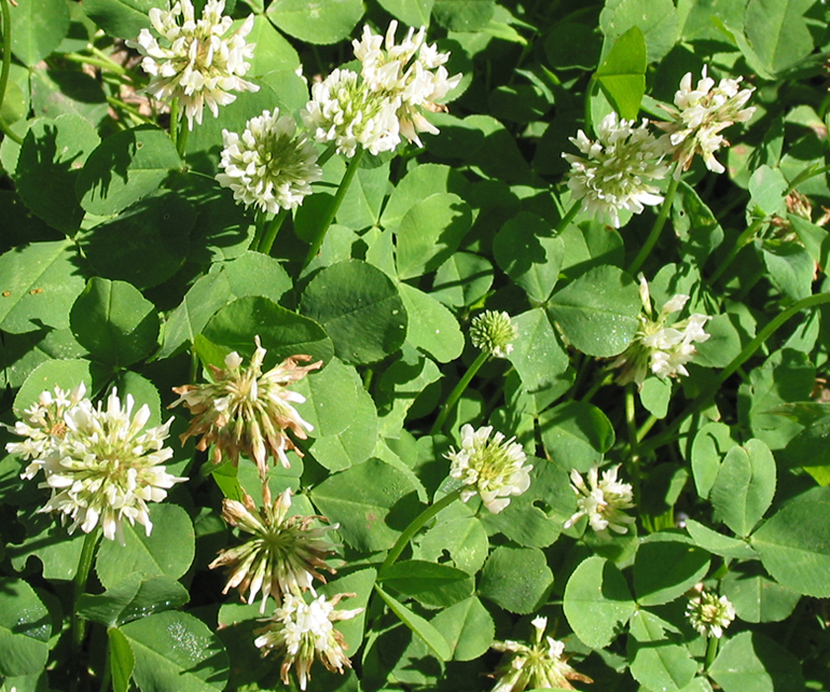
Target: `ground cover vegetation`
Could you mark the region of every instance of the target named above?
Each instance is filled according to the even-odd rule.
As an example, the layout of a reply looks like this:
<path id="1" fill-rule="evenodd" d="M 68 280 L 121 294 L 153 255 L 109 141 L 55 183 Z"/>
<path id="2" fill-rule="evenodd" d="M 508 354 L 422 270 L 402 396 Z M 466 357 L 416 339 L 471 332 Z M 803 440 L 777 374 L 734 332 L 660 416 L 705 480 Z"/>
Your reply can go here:
<path id="1" fill-rule="evenodd" d="M 793 692 L 830 689 L 830 486 L 828 355 L 828 7 L 820 0 L 237 0 L 1 0 L 0 161 L 0 691 L 186 692 L 601 689 L 620 692 Z"/>

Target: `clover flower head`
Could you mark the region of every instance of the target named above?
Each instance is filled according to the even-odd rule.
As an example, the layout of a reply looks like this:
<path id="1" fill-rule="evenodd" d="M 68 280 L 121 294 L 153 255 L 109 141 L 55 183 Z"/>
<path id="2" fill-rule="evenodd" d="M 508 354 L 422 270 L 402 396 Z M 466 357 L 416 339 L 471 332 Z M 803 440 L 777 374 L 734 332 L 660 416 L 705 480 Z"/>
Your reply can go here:
<path id="1" fill-rule="evenodd" d="M 253 536 L 240 546 L 222 550 L 217 558 L 210 564 L 210 568 L 225 567 L 230 575 L 222 593 L 226 593 L 232 588 L 237 588 L 242 596 L 248 593 L 247 603 L 253 603 L 258 593 L 262 592 L 261 612 L 264 612 L 266 601 L 270 595 L 280 602 L 286 594 L 301 595 L 306 589 L 314 593 L 312 582 L 313 578 L 326 582 L 318 570 L 336 571 L 324 561 L 333 551 L 331 544 L 324 540 L 325 533 L 338 525 L 315 529 L 312 525 L 317 516 L 287 516 L 291 503 L 291 490 L 284 490 L 272 504 L 271 493 L 267 483 L 263 483 L 263 506 L 257 509 L 251 496 L 245 493 L 241 501 L 224 499 L 222 515 L 225 521 Z"/>
<path id="2" fill-rule="evenodd" d="M 713 156 L 717 150 L 729 144 L 720 132 L 736 122 L 747 122 L 755 111 L 754 107 L 744 108 L 755 88 L 741 88 L 741 79 L 724 78 L 716 85 L 704 65 L 701 78 L 693 88 L 691 72 L 685 74 L 675 95 L 674 102 L 676 108 L 663 107 L 673 119 L 655 124 L 667 133 L 668 146 L 679 165 L 675 172 L 676 177 L 689 168 L 695 153 L 700 153 L 708 170 L 722 174 L 726 168 Z"/>
<path id="3" fill-rule="evenodd" d="M 71 534 L 78 528 L 87 534 L 100 525 L 106 538 L 124 543 L 123 530 L 124 521 L 143 525 L 148 536 L 152 531 L 147 502 L 161 502 L 174 484 L 188 480 L 168 473 L 163 464 L 174 452 L 164 445 L 172 419 L 163 425 L 145 428 L 150 416 L 150 408 L 143 404 L 133 416 L 134 399 L 128 394 L 123 405 L 115 387 L 107 398 L 105 409 L 100 401 L 95 408 L 89 399 L 83 398 L 84 390 L 82 384 L 70 393 L 55 388 L 55 395 L 44 391 L 36 404 L 27 411 L 29 423 L 15 430 L 29 437 L 28 443 L 11 443 L 6 449 L 35 460 L 21 476 L 31 479 L 41 469 L 45 475 L 41 487 L 51 488 L 51 497 L 39 512 L 58 512 L 63 521 L 72 520 L 67 532 Z"/>
<path id="4" fill-rule="evenodd" d="M 32 480 L 43 466 L 46 459 L 56 452 L 68 430 L 64 417 L 66 412 L 84 399 L 86 388 L 83 382 L 70 391 L 65 391 L 57 386 L 51 391 L 43 391 L 32 405 L 24 411 L 24 420 L 18 420 L 13 427 L 3 424 L 7 429 L 25 439 L 20 442 L 11 442 L 6 445 L 6 450 L 23 458 L 32 461 L 21 475 L 23 479 Z"/>
<path id="5" fill-rule="evenodd" d="M 470 326 L 470 339 L 475 347 L 496 357 L 507 358 L 513 349 L 513 342 L 518 336 L 518 331 L 507 312 L 487 310 L 473 319 Z"/>
<path id="6" fill-rule="evenodd" d="M 563 657 L 564 643 L 546 635 L 547 618 L 538 616 L 531 623 L 533 627 L 532 640 L 530 645 L 511 640 L 495 641 L 490 647 L 507 654 L 493 675 L 498 681 L 492 692 L 521 692 L 527 689 L 576 689 L 570 684 L 570 680 L 591 683 L 592 679 L 574 670 L 567 662 L 567 657 Z"/>
<path id="7" fill-rule="evenodd" d="M 311 355 L 297 355 L 287 358 L 274 368 L 263 374 L 261 368 L 266 352 L 257 335 L 255 339 L 256 349 L 247 368 L 242 368 L 243 359 L 235 351 L 227 355 L 224 369 L 211 365 L 214 382 L 198 385 L 183 385 L 172 390 L 181 396 L 170 407 L 183 403 L 193 415 L 189 429 L 180 437 L 183 443 L 188 437 L 202 435 L 195 448 L 203 452 L 213 443 L 213 461 L 218 464 L 225 455 L 237 466 L 240 455 L 244 455 L 256 462 L 261 478 L 266 476 L 268 457 L 280 461 L 285 468 L 290 468 L 290 462 L 286 454 L 290 449 L 302 456 L 287 431 L 300 439 L 307 439 L 307 432 L 314 428 L 300 416 L 293 404 L 305 402 L 305 397 L 288 389 L 289 385 L 301 380 L 311 371 L 322 367 L 322 360 L 302 366 L 298 363 L 311 361 Z"/>
<path id="8" fill-rule="evenodd" d="M 570 475 L 572 489 L 578 497 L 578 511 L 568 519 L 564 525 L 566 529 L 571 527 L 583 516 L 587 516 L 589 525 L 600 535 L 608 536 L 608 529 L 620 534 L 627 533 L 629 525 L 634 523 L 635 519 L 627 515 L 624 510 L 634 507 L 632 485 L 620 482 L 617 477 L 619 465 L 604 471 L 600 480 L 598 466 L 594 465 L 587 474 L 587 484 L 580 473 L 574 469 Z"/>
<path id="9" fill-rule="evenodd" d="M 326 79 L 313 85 L 311 89 L 311 99 L 301 114 L 304 123 L 313 133 L 316 142 L 336 142 L 337 152 L 351 158 L 359 145 L 374 154 L 386 151 L 392 151 L 400 144 L 400 124 L 396 113 L 401 104 L 400 96 L 390 97 L 382 92 L 372 91 L 366 83 L 362 81 L 357 73 L 343 69 L 335 69 Z"/>
<path id="10" fill-rule="evenodd" d="M 141 30 L 137 39 L 126 43 L 143 54 L 142 67 L 152 77 L 147 90 L 154 98 L 166 102 L 178 99 L 188 120 L 188 128 L 192 129 L 194 120 L 201 124 L 205 104 L 217 118 L 219 107 L 233 102 L 237 97 L 230 92 L 258 91 L 259 86 L 242 79 L 251 66 L 246 61 L 253 56 L 254 44 L 248 44 L 244 38 L 253 30 L 254 16 L 250 15 L 236 31 L 227 36 L 233 22 L 232 18 L 223 15 L 226 0 L 208 0 L 198 21 L 191 0 L 178 0 L 169 10 L 149 9 L 149 18 L 155 34 L 146 28 Z"/>
<path id="11" fill-rule="evenodd" d="M 736 617 L 736 612 L 733 606 L 726 596 L 718 596 L 710 592 L 701 589 L 696 597 L 690 599 L 686 609 L 686 614 L 693 628 L 703 636 L 721 638 L 724 631 Z"/>
<path id="12" fill-rule="evenodd" d="M 705 325 L 712 317 L 697 313 L 692 314 L 689 318 L 669 324 L 669 316 L 681 311 L 690 297 L 684 294 L 676 294 L 662 306 L 658 314 L 654 317 L 648 284 L 644 276 L 639 274 L 640 292 L 643 309 L 638 317 L 639 327 L 633 342 L 609 367 L 621 369 L 617 382 L 623 385 L 634 381 L 641 390 L 649 371 L 661 378 L 684 376 L 689 374 L 685 366 L 697 353 L 694 344 L 705 342 L 711 336 L 705 332 Z"/>
<path id="13" fill-rule="evenodd" d="M 529 488 L 531 465 L 525 465 L 526 455 L 521 445 L 515 441 L 515 437 L 505 441 L 505 436 L 499 432 L 490 437 L 493 432 L 492 426 L 487 426 L 474 430 L 471 425 L 465 424 L 461 429 L 461 449 L 456 451 L 453 447 L 445 457 L 451 461 L 450 476 L 461 480 L 464 486 L 461 493 L 461 499 L 465 502 L 478 493 L 489 512 L 498 513 L 510 504 L 510 496 L 519 496 Z"/>
<path id="14" fill-rule="evenodd" d="M 651 183 L 665 178 L 670 167 L 662 161 L 666 153 L 665 146 L 648 131 L 646 119 L 636 128 L 634 121 L 618 120 L 617 114 L 612 112 L 603 119 L 597 128 L 597 141 L 590 140 L 581 129 L 571 141 L 584 156 L 563 153 L 563 157 L 572 165 L 568 175 L 568 186 L 575 200 L 583 199 L 583 208 L 590 213 L 609 220 L 614 227 L 619 228 L 621 224 L 617 210 L 624 209 L 640 214 L 647 205 L 659 205 L 663 200 L 660 190 Z"/>
<path id="15" fill-rule="evenodd" d="M 423 115 L 422 110 L 437 112 L 447 109 L 438 104 L 461 80 L 461 73 L 450 77 L 444 65 L 450 57 L 449 53 L 440 52 L 435 44 L 426 44 L 426 27 L 421 27 L 417 32 L 411 27 L 400 45 L 394 41 L 398 21 L 392 20 L 384 37 L 375 34 L 365 25 L 361 39 L 353 41 L 354 55 L 361 63 L 361 76 L 372 91 L 385 94 L 389 98 L 399 100 L 397 112 L 401 134 L 410 141 L 422 146 L 418 133 L 423 131 L 438 135 L 438 130 Z"/>
<path id="16" fill-rule="evenodd" d="M 305 691 L 310 675 L 310 669 L 316 657 L 329 671 L 343 673 L 345 668 L 351 668 L 351 662 L 345 653 L 346 645 L 342 634 L 333 627 L 333 622 L 349 619 L 359 614 L 364 609 L 342 610 L 335 609 L 340 600 L 356 594 L 338 594 L 330 599 L 322 595 L 307 603 L 300 595 L 285 594 L 282 604 L 268 620 L 269 624 L 254 631 L 258 636 L 254 643 L 262 652 L 263 657 L 275 652 L 282 656 L 281 679 L 285 685 L 290 685 L 289 672 L 294 665 L 301 689 Z"/>
<path id="17" fill-rule="evenodd" d="M 282 209 L 291 210 L 297 208 L 312 191 L 311 184 L 321 179 L 322 171 L 316 163 L 318 155 L 316 150 L 305 134 L 296 135 L 296 124 L 293 118 L 279 115 L 279 109 L 275 107 L 273 114 L 267 110 L 260 115 L 249 120 L 242 135 L 222 130 L 224 148 L 221 153 L 220 168 L 224 171 L 216 175 L 216 179 L 222 186 L 230 188 L 234 194 L 234 199 L 247 207 L 254 205 L 263 211 L 275 213 Z"/>

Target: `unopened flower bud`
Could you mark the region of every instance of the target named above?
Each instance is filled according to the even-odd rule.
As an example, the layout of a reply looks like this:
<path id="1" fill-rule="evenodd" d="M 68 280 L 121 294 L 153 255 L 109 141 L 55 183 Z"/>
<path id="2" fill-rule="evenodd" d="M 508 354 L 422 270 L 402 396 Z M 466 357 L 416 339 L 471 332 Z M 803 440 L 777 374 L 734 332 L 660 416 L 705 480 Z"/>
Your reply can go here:
<path id="1" fill-rule="evenodd" d="M 496 357 L 505 358 L 513 351 L 513 342 L 518 336 L 518 331 L 507 312 L 487 310 L 473 319 L 470 326 L 470 339 L 475 347 Z"/>

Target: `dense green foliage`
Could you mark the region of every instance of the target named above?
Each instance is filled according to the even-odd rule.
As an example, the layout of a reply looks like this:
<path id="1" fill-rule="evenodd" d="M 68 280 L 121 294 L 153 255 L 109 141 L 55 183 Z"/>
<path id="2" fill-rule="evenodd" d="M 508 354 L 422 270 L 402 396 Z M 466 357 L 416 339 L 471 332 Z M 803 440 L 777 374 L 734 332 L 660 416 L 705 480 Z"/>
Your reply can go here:
<path id="1" fill-rule="evenodd" d="M 299 354 L 323 365 L 289 387 L 306 398 L 295 409 L 314 428 L 288 454 L 290 469 L 269 460 L 267 482 L 274 498 L 290 487 L 293 514 L 326 517 L 336 551 L 318 595 L 354 594 L 337 608 L 364 610 L 337 623 L 353 667 L 340 675 L 313 663 L 309 691 L 489 690 L 502 655 L 493 642 L 531 641 L 536 616 L 547 616 L 548 634 L 564 643 L 567 663 L 604 692 L 793 692 L 830 689 L 830 452 L 828 236 L 828 9 L 822 0 L 242 0 L 225 7 L 237 27 L 253 12 L 248 42 L 256 44 L 245 79 L 257 86 L 189 130 L 143 91 L 148 83 L 133 42 L 167 0 L 0 0 L 4 11 L 0 166 L 0 421 L 0 533 L 0 691 L 94 690 L 188 692 L 281 690 L 279 652 L 263 658 L 254 642 L 277 601 L 242 603 L 212 560 L 248 537 L 222 519 L 222 500 L 263 497 L 254 459 L 216 462 L 186 434 L 191 416 L 171 388 L 212 381 L 232 350 L 249 363 L 258 337 L 267 351 L 263 371 Z M 445 68 L 461 82 L 425 117 L 441 131 L 381 153 L 345 157 L 318 143 L 322 175 L 299 208 L 275 215 L 236 204 L 231 191 L 216 182 L 225 131 L 242 133 L 249 119 L 276 108 L 300 122 L 312 86 L 343 65 L 360 71 L 349 44 L 367 24 L 383 36 L 391 19 L 427 30 L 427 41 L 452 54 Z M 29 462 L 4 447 L 21 441 L 12 428 L 42 392 L 82 384 L 95 402 L 116 391 L 149 408 L 148 427 L 172 421 L 166 470 L 181 481 L 148 510 L 154 531 L 123 522 L 124 543 L 75 530 L 42 509 L 50 495 L 42 477 L 20 478 Z M 591 140 L 609 113 L 634 121 L 666 121 L 685 73 L 697 84 L 705 68 L 714 80 L 743 78 L 754 112 L 724 129 L 720 175 L 700 159 L 655 181 L 661 199 L 638 214 L 619 208 L 619 229 L 572 198 L 568 173 L 579 129 Z M 530 486 L 496 514 L 478 496 L 458 501 L 461 481 L 448 475 L 467 424 L 515 436 L 531 463 Z M 677 293 L 690 297 L 676 317 L 710 316 L 694 356 L 674 378 L 650 369 L 641 386 L 614 381 L 643 328 L 640 271 L 647 278 L 655 313 Z M 571 470 L 587 478 L 595 466 L 617 472 L 634 493 L 627 533 L 595 532 L 579 512 Z M 509 313 L 518 332 L 506 357 L 489 357 L 470 340 L 470 322 L 485 309 Z M 737 616 L 718 637 L 695 630 L 685 610 L 700 589 L 729 599 Z"/>

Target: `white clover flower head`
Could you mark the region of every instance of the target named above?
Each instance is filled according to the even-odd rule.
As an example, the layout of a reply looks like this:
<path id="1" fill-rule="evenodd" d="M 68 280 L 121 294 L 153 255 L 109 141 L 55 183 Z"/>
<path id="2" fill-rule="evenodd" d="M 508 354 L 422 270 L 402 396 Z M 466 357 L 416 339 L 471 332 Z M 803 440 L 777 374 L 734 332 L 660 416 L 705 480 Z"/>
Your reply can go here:
<path id="1" fill-rule="evenodd" d="M 191 130 L 195 121 L 201 124 L 205 104 L 217 118 L 219 107 L 233 102 L 237 97 L 230 92 L 258 91 L 258 86 L 242 78 L 250 68 L 249 59 L 253 57 L 254 44 L 248 44 L 245 38 L 253 29 L 254 15 L 250 15 L 236 31 L 227 36 L 233 22 L 232 18 L 223 15 L 226 0 L 208 0 L 198 21 L 191 0 L 178 0 L 169 10 L 149 9 L 149 18 L 155 34 L 148 29 L 142 29 L 137 39 L 126 42 L 129 46 L 138 50 L 143 56 L 142 67 L 152 78 L 147 90 L 153 97 L 167 103 L 178 98 Z"/>
<path id="2" fill-rule="evenodd" d="M 465 424 L 461 429 L 461 449 L 457 451 L 452 447 L 446 457 L 451 461 L 450 476 L 461 480 L 464 485 L 461 495 L 462 501 L 467 502 L 474 494 L 479 494 L 484 504 L 491 513 L 499 513 L 510 504 L 510 496 L 522 495 L 529 487 L 532 465 L 525 465 L 527 458 L 522 446 L 515 441 L 515 437 L 505 441 L 505 436 L 498 431 L 490 438 L 493 431 L 492 426 L 487 426 L 474 430 L 471 425 Z"/>
<path id="3" fill-rule="evenodd" d="M 368 26 L 364 26 L 362 39 L 353 41 L 354 55 L 361 63 L 361 75 L 364 81 L 373 92 L 385 94 L 388 99 L 398 102 L 397 115 L 401 133 L 408 141 L 423 145 L 417 133 L 425 132 L 436 135 L 440 131 L 425 118 L 422 111 L 439 112 L 447 109 L 438 104 L 461 80 L 461 73 L 450 77 L 444 65 L 450 57 L 449 53 L 439 52 L 436 45 L 425 43 L 426 27 L 421 27 L 417 32 L 411 27 L 400 45 L 394 41 L 398 21 L 392 20 L 384 37 L 374 34 Z"/>
<path id="4" fill-rule="evenodd" d="M 337 152 L 348 157 L 353 157 L 359 145 L 375 155 L 384 151 L 393 151 L 400 142 L 400 125 L 396 114 L 401 98 L 391 98 L 381 92 L 373 92 L 365 82 L 361 81 L 357 73 L 343 69 L 335 69 L 326 79 L 313 85 L 311 91 L 311 99 L 301 114 L 304 124 L 313 132 L 314 140 L 321 143 L 336 142 Z"/>
<path id="5" fill-rule="evenodd" d="M 693 628 L 703 636 L 721 638 L 723 634 L 723 630 L 727 628 L 736 617 L 736 612 L 733 606 L 726 596 L 718 596 L 702 589 L 698 595 L 690 599 L 686 609 L 686 614 Z"/>
<path id="6" fill-rule="evenodd" d="M 496 357 L 507 358 L 513 349 L 513 341 L 518 338 L 518 330 L 512 321 L 508 312 L 487 310 L 474 318 L 470 326 L 470 339 L 475 347 Z"/>
<path id="7" fill-rule="evenodd" d="M 219 165 L 223 172 L 216 175 L 216 180 L 223 186 L 232 189 L 236 201 L 248 207 L 253 205 L 266 212 L 276 213 L 281 209 L 291 210 L 297 208 L 312 191 L 311 184 L 322 178 L 322 171 L 316 162 L 318 157 L 316 150 L 305 134 L 296 135 L 296 124 L 293 118 L 279 115 L 279 109 L 275 107 L 273 114 L 267 110 L 260 115 L 249 120 L 241 136 L 226 130 L 222 131 L 224 147 Z"/>
<path id="8" fill-rule="evenodd" d="M 703 329 L 711 317 L 697 313 L 692 314 L 689 318 L 669 324 L 667 318 L 683 309 L 690 297 L 684 294 L 676 294 L 665 303 L 654 318 L 648 283 L 644 276 L 639 274 L 640 295 L 644 308 L 638 317 L 639 328 L 632 343 L 609 367 L 621 369 L 616 381 L 623 385 L 634 381 L 640 390 L 649 372 L 663 378 L 689 375 L 685 365 L 693 359 L 697 352 L 694 344 L 704 342 L 711 336 Z"/>
<path id="9" fill-rule="evenodd" d="M 329 671 L 343 673 L 345 668 L 351 668 L 350 660 L 345 653 L 346 645 L 342 634 L 333 627 L 333 622 L 349 619 L 359 614 L 364 609 L 337 610 L 336 606 L 343 598 L 352 597 L 356 594 L 338 594 L 330 599 L 322 595 L 308 603 L 300 596 L 290 593 L 285 595 L 282 604 L 268 620 L 269 624 L 254 631 L 258 636 L 254 642 L 264 657 L 274 652 L 282 656 L 281 679 L 286 686 L 290 684 L 289 674 L 292 666 L 296 668 L 300 689 L 305 691 L 310 675 L 310 668 L 317 657 Z"/>
<path id="10" fill-rule="evenodd" d="M 587 484 L 580 473 L 574 469 L 570 475 L 572 489 L 578 497 L 578 511 L 568 519 L 564 525 L 566 529 L 571 527 L 583 516 L 587 516 L 590 527 L 600 535 L 608 536 L 608 530 L 621 534 L 627 533 L 629 525 L 635 522 L 634 518 L 627 515 L 624 510 L 634 507 L 632 486 L 617 479 L 619 465 L 603 471 L 601 479 L 596 463 L 587 473 Z"/>
<path id="11" fill-rule="evenodd" d="M 62 434 L 52 434 L 52 443 L 40 449 L 39 467 L 43 470 L 45 479 L 41 486 L 53 490 L 50 499 L 39 512 L 59 512 L 63 521 L 72 520 L 68 530 L 71 535 L 78 527 L 87 534 L 100 525 L 104 536 L 111 540 L 117 539 L 123 544 L 123 526 L 126 519 L 133 526 L 138 523 L 144 526 L 147 535 L 151 534 L 152 524 L 148 512 L 148 502 L 161 502 L 174 484 L 188 480 L 168 473 L 163 464 L 174 452 L 164 445 L 173 418 L 163 425 L 144 429 L 150 416 L 149 406 L 143 404 L 133 416 L 134 399 L 128 394 L 123 405 L 114 387 L 103 408 L 101 401 L 95 409 L 90 400 L 82 397 L 82 388 L 77 388 L 70 397 L 62 415 Z M 23 476 L 30 477 L 31 466 Z"/>
<path id="12" fill-rule="evenodd" d="M 286 452 L 292 450 L 303 456 L 289 435 L 288 430 L 299 439 L 307 439 L 306 431 L 313 431 L 313 426 L 301 417 L 293 404 L 305 402 L 305 397 L 287 387 L 302 379 L 311 371 L 322 367 L 322 360 L 302 366 L 298 363 L 312 361 L 311 355 L 297 355 L 289 357 L 263 375 L 261 368 L 266 352 L 255 336 L 256 349 L 247 368 L 242 368 L 243 359 L 234 351 L 225 358 L 225 369 L 209 365 L 215 382 L 197 385 L 183 385 L 172 390 L 181 396 L 170 407 L 183 403 L 194 416 L 189 427 L 181 437 L 182 443 L 190 436 L 202 435 L 195 448 L 203 452 L 213 443 L 213 462 L 218 463 L 226 456 L 236 466 L 241 454 L 256 461 L 261 478 L 266 478 L 268 457 L 279 461 L 286 469 L 291 467 Z"/>
<path id="13" fill-rule="evenodd" d="M 222 550 L 217 558 L 210 564 L 210 568 L 225 567 L 230 577 L 222 593 L 236 587 L 243 598 L 247 594 L 247 603 L 253 603 L 261 589 L 262 597 L 260 613 L 264 611 L 269 596 L 280 602 L 285 594 L 301 595 L 303 591 L 309 590 L 314 594 L 312 579 L 326 581 L 319 570 L 326 570 L 333 574 L 335 570 L 326 563 L 326 558 L 333 553 L 333 545 L 324 539 L 325 533 L 338 525 L 317 528 L 313 526 L 314 521 L 323 518 L 318 516 L 287 516 L 291 503 L 291 491 L 287 489 L 272 502 L 271 492 L 267 483 L 262 483 L 263 505 L 258 509 L 251 496 L 244 492 L 242 501 L 224 499 L 222 515 L 226 522 L 253 536 L 240 546 Z"/>
<path id="14" fill-rule="evenodd" d="M 665 147 L 647 130 L 648 122 L 644 119 L 638 127 L 634 127 L 634 121 L 618 120 L 617 114 L 612 112 L 603 119 L 597 128 L 597 141 L 590 140 L 581 129 L 571 141 L 584 156 L 563 153 L 563 157 L 572 165 L 568 175 L 568 186 L 575 200 L 583 199 L 583 208 L 590 213 L 606 219 L 617 229 L 621 226 L 618 209 L 625 209 L 635 213 L 641 213 L 647 205 L 653 206 L 662 203 L 663 199 L 659 189 L 651 183 L 665 178 L 670 168 L 663 162 Z"/>
<path id="15" fill-rule="evenodd" d="M 567 662 L 564 652 L 564 643 L 546 635 L 547 618 L 539 616 L 532 621 L 533 630 L 530 645 L 511 640 L 494 642 L 490 647 L 506 654 L 493 676 L 498 680 L 492 692 L 520 692 L 526 689 L 575 689 L 569 681 L 574 680 L 591 684 L 592 679 L 574 670 Z"/>
<path id="16" fill-rule="evenodd" d="M 673 119 L 655 124 L 667 133 L 663 138 L 664 144 L 679 164 L 675 176 L 688 169 L 695 154 L 699 153 L 703 157 L 704 163 L 709 170 L 716 173 L 723 173 L 726 168 L 713 156 L 717 150 L 729 144 L 720 132 L 736 122 L 746 122 L 754 115 L 755 107 L 744 108 L 755 88 L 741 89 L 742 76 L 738 79 L 724 78 L 715 87 L 715 81 L 707 75 L 707 66 L 703 66 L 702 77 L 693 88 L 691 72 L 685 73 L 674 99 L 675 108 L 663 107 Z"/>
<path id="17" fill-rule="evenodd" d="M 0 424 L 12 432 L 25 438 L 22 442 L 7 442 L 6 449 L 9 453 L 16 454 L 26 460 L 32 460 L 20 477 L 29 480 L 33 479 L 49 457 L 57 453 L 68 429 L 64 417 L 67 411 L 84 399 L 86 388 L 83 382 L 70 391 L 65 391 L 56 385 L 52 392 L 45 390 L 39 395 L 37 401 L 24 411 L 24 420 L 17 421 L 13 427 L 4 424 Z"/>

